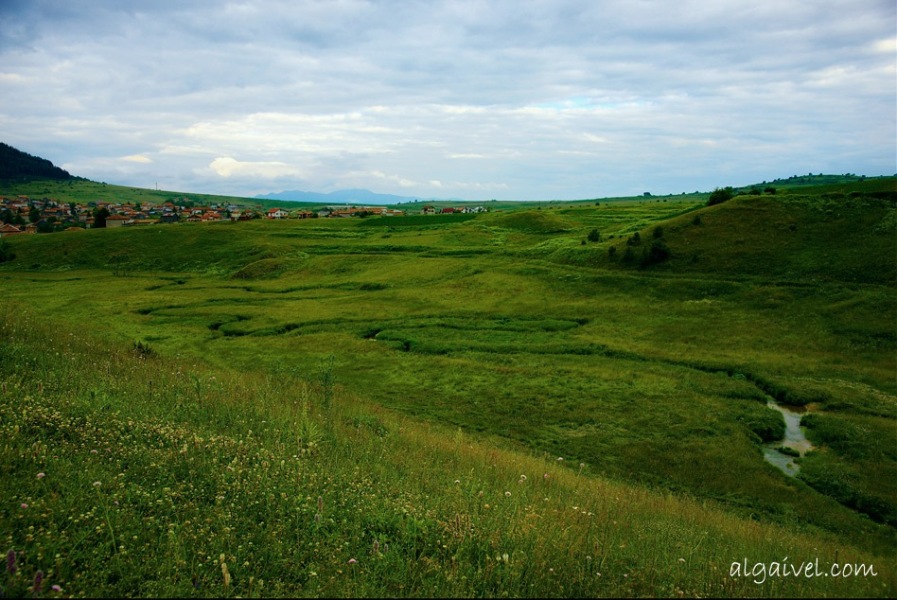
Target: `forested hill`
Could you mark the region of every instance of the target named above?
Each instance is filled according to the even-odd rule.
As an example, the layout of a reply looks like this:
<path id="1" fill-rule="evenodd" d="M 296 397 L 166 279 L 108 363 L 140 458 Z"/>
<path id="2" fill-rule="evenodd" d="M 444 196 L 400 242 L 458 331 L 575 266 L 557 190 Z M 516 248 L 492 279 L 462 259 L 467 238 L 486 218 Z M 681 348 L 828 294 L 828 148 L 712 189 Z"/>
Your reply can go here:
<path id="1" fill-rule="evenodd" d="M 30 155 L 4 143 L 0 143 L 0 180 L 19 180 L 42 179 L 62 180 L 77 179 L 66 171 L 54 165 L 48 160 Z"/>

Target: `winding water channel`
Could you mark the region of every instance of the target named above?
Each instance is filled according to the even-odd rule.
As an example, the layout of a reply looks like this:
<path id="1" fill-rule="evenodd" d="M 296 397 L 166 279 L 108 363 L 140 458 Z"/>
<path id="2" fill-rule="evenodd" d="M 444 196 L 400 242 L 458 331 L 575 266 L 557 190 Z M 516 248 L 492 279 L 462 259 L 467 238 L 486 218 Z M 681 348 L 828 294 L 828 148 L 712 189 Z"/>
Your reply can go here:
<path id="1" fill-rule="evenodd" d="M 801 418 L 806 412 L 805 407 L 784 406 L 770 400 L 766 403 L 769 407 L 782 413 L 786 426 L 784 438 L 779 441 L 763 444 L 763 454 L 765 459 L 791 477 L 796 477 L 800 469 L 799 465 L 795 461 L 796 457 L 780 452 L 779 448 L 788 448 L 802 456 L 814 447 L 805 436 L 800 426 Z"/>

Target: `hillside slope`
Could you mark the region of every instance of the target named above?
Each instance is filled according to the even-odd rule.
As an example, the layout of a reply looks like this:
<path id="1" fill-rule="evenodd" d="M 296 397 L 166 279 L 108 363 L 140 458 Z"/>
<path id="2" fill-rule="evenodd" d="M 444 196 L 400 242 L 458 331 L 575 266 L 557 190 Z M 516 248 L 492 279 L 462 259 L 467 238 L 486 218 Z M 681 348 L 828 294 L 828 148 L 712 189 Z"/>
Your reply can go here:
<path id="1" fill-rule="evenodd" d="M 57 180 L 71 180 L 76 178 L 64 170 L 54 165 L 48 160 L 28 154 L 4 143 L 0 143 L 0 180 L 14 180 L 23 181 L 36 179 Z"/>
<path id="2" fill-rule="evenodd" d="M 768 197 L 744 196 L 722 205 L 715 212 L 711 207 L 699 213 L 702 223 L 694 226 L 694 218 L 682 217 L 669 225 L 668 242 L 674 258 L 671 267 L 689 271 L 710 272 L 730 271 L 779 279 L 827 279 L 857 282 L 894 284 L 897 280 L 897 265 L 894 253 L 894 204 L 877 199 L 861 197 L 856 198 Z"/>
<path id="3" fill-rule="evenodd" d="M 286 376 L 215 371 L 182 359 L 170 360 L 83 334 L 84 327 L 66 328 L 25 309 L 0 314 L 0 489 L 6 501 L 0 513 L 0 530 L 9 565 L 1 586 L 5 597 L 37 596 L 36 574 L 51 596 L 172 597 L 702 597 L 893 596 L 896 587 L 893 552 L 868 552 L 825 535 L 802 533 L 726 513 L 716 505 L 595 477 L 550 458 L 536 458 L 445 428 L 422 425 L 371 405 L 343 390 Z M 850 566 L 852 577 L 803 577 L 780 572 L 783 562 L 801 572 L 805 563 L 827 572 L 834 563 Z M 754 570 L 777 561 L 778 573 Z"/>
<path id="4" fill-rule="evenodd" d="M 284 202 L 220 195 L 192 193 L 168 190 L 140 188 L 116 185 L 76 178 L 64 180 L 56 180 L 42 178 L 30 180 L 10 180 L 0 181 L 0 195 L 9 197 L 24 196 L 34 199 L 49 198 L 65 204 L 72 202 L 79 204 L 86 204 L 91 202 L 161 204 L 168 202 L 192 206 L 230 205 L 260 207 L 285 206 Z M 288 206 L 299 207 L 301 203 L 290 203 Z"/>
<path id="5" fill-rule="evenodd" d="M 616 269 L 643 269 L 670 274 L 712 274 L 730 277 L 749 277 L 775 281 L 837 281 L 894 285 L 897 281 L 896 240 L 897 232 L 896 194 L 827 193 L 816 195 L 738 196 L 728 202 L 704 208 L 651 225 L 632 235 L 608 240 L 599 246 L 584 248 L 568 248 L 554 253 L 553 259 L 568 263 Z M 652 246 L 663 250 L 652 257 Z"/>

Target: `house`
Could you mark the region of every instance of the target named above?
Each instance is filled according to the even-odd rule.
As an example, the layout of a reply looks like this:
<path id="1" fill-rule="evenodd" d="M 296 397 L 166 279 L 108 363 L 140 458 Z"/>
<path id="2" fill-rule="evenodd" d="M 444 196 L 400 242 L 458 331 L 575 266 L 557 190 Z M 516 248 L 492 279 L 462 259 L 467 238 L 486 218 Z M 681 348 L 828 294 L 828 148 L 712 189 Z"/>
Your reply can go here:
<path id="1" fill-rule="evenodd" d="M 421 210 L 421 214 L 428 215 L 436 214 L 436 209 L 434 206 L 430 205 L 424 205 Z"/>
<path id="2" fill-rule="evenodd" d="M 13 235 L 22 234 L 23 232 L 20 228 L 10 224 L 0 224 L 0 237 L 4 237 Z"/>
<path id="3" fill-rule="evenodd" d="M 273 208 L 268 210 L 266 216 L 270 219 L 283 219 L 288 217 L 289 213 L 279 208 Z"/>
<path id="4" fill-rule="evenodd" d="M 116 214 L 106 217 L 106 228 L 115 228 L 120 227 L 131 222 L 130 217 L 123 215 Z"/>
<path id="5" fill-rule="evenodd" d="M 452 214 L 455 212 L 455 208 L 451 207 L 443 207 L 441 211 L 442 214 Z"/>

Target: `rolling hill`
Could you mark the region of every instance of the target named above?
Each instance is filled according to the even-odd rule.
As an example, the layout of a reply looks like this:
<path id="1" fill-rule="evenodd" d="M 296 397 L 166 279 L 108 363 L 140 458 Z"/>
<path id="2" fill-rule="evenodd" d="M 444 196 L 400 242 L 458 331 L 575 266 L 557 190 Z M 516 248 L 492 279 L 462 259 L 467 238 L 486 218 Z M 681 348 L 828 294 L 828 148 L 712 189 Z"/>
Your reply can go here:
<path id="1" fill-rule="evenodd" d="M 10 237 L 16 258 L 0 265 L 0 358 L 3 488 L 13 507 L 0 514 L 10 548 L 24 549 L 23 573 L 50 566 L 38 556 L 65 556 L 54 570 L 70 593 L 338 595 L 641 595 L 788 596 L 848 594 L 894 596 L 897 547 L 897 419 L 894 177 L 736 197 L 710 207 L 702 197 L 524 205 L 453 219 L 421 216 L 166 225 Z M 787 557 L 793 562 L 874 564 L 879 575 L 860 579 L 766 577 L 761 584 L 732 572 L 734 563 L 769 564 Z M 776 405 L 800 410 L 811 450 L 797 458 L 798 475 L 786 475 L 763 457 L 778 452 L 785 425 Z M 172 564 L 153 562 L 161 547 L 171 552 Z"/>
<path id="2" fill-rule="evenodd" d="M 0 180 L 26 181 L 35 180 L 44 180 L 63 181 L 77 179 L 66 171 L 54 165 L 48 160 L 25 153 L 4 143 L 0 143 Z"/>

